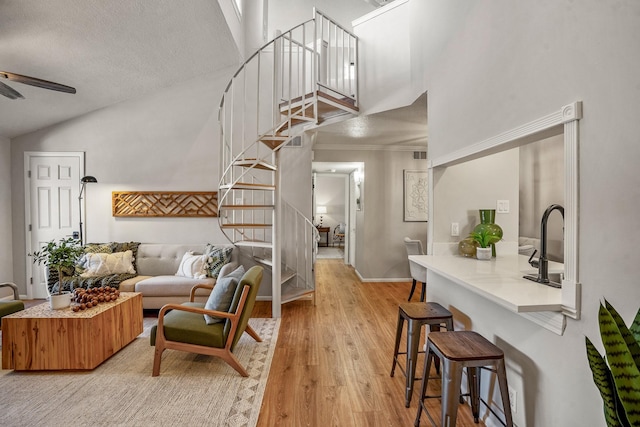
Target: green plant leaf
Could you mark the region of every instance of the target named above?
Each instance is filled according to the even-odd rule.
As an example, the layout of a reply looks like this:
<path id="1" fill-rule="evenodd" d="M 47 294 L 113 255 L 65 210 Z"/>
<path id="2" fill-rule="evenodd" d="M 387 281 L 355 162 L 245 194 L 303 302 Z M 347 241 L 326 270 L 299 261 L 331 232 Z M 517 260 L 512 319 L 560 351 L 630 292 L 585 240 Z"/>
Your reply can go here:
<path id="1" fill-rule="evenodd" d="M 624 408 L 624 412 L 631 425 L 640 425 L 640 372 L 626 343 L 624 336 L 610 311 L 604 305 L 600 304 L 599 315 L 600 332 L 610 370 L 616 387 L 617 393 Z M 623 322 L 623 328 L 629 336 L 630 333 Z"/>
<path id="2" fill-rule="evenodd" d="M 632 356 L 637 368 L 640 368 L 640 346 L 631 331 L 627 327 L 622 318 L 612 305 L 605 299 L 605 306 L 611 315 L 617 326 L 619 330 L 621 335 L 625 342 Z"/>
<path id="3" fill-rule="evenodd" d="M 617 395 L 615 391 L 615 385 L 610 371 L 604 360 L 589 338 L 585 336 L 588 361 L 591 369 L 594 382 L 600 392 L 603 401 L 603 405 L 605 420 L 609 427 L 622 427 L 623 425 L 620 421 L 617 414 L 616 406 Z"/>
<path id="4" fill-rule="evenodd" d="M 483 229 L 479 232 L 475 232 L 475 231 L 470 233 L 470 237 L 479 244 L 481 248 L 487 248 L 492 242 L 493 236 L 488 231 Z"/>
<path id="5" fill-rule="evenodd" d="M 634 337 L 636 341 L 640 343 L 640 309 L 639 309 L 630 328 L 630 331 Z"/>

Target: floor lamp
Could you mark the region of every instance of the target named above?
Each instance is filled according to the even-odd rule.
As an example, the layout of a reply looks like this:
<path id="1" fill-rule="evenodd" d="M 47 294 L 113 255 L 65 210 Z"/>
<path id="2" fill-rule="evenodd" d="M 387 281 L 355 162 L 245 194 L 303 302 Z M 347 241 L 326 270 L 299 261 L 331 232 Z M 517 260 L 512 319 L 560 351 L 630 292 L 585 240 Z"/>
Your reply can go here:
<path id="1" fill-rule="evenodd" d="M 80 180 L 81 184 L 81 188 L 78 199 L 79 203 L 79 221 L 80 219 L 79 226 L 80 226 L 79 231 L 80 245 L 82 246 L 84 244 L 83 235 L 82 207 L 83 194 L 87 183 L 98 183 L 97 179 L 93 176 L 85 176 Z"/>

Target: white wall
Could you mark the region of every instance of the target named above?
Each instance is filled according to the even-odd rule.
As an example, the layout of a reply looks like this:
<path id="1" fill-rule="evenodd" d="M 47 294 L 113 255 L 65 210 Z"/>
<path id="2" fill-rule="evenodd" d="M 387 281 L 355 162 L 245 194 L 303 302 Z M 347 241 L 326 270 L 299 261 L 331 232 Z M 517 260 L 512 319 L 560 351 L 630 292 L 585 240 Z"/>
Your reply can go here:
<path id="1" fill-rule="evenodd" d="M 356 213 L 356 257 L 354 267 L 364 280 L 384 280 L 410 277 L 407 255 L 403 240 L 407 236 L 421 240 L 426 245 L 427 222 L 403 222 L 403 169 L 426 170 L 426 160 L 413 160 L 413 151 L 363 150 L 324 150 L 319 146 L 314 152 L 314 161 L 323 162 L 364 162 L 363 201 L 363 210 Z"/>
<path id="2" fill-rule="evenodd" d="M 434 249 L 434 254 L 458 254 L 458 242 L 467 237 L 480 222 L 479 209 L 496 209 L 497 200 L 509 200 L 512 207 L 509 214 L 496 214 L 496 223 L 503 229 L 503 240 L 496 244 L 496 253 L 515 253 L 518 240 L 518 214 L 519 182 L 518 178 L 519 164 L 518 149 L 514 149 L 450 167 L 443 170 L 434 170 L 434 240 L 439 247 Z M 451 222 L 457 222 L 459 225 L 460 237 L 451 236 Z"/>
<path id="3" fill-rule="evenodd" d="M 420 55 L 421 74 L 427 86 L 429 100 L 429 145 L 431 158 L 437 158 L 548 114 L 573 101 L 584 101 L 584 117 L 580 122 L 579 280 L 582 284 L 582 320 L 569 319 L 564 336 L 557 336 L 436 275 L 429 276 L 429 295 L 469 320 L 470 327 L 500 345 L 506 352 L 510 383 L 520 389 L 516 424 L 520 426 L 571 426 L 604 425 L 601 399 L 592 381 L 585 354 L 585 334 L 598 344 L 597 309 L 602 298 L 607 298 L 630 324 L 640 302 L 635 249 L 637 213 L 640 206 L 640 176 L 637 172 L 637 160 L 640 156 L 639 134 L 640 88 L 637 77 L 640 55 L 635 54 L 640 36 L 640 3 L 630 0 L 613 3 L 587 0 L 578 4 L 570 0 L 529 2 L 488 1 L 451 2 L 446 0 L 412 1 L 412 55 Z M 428 39 L 435 33 L 440 46 L 434 46 Z"/>
<path id="4" fill-rule="evenodd" d="M 519 221 L 520 237 L 525 236 L 539 240 L 541 235 L 541 218 L 546 208 L 552 204 L 559 204 L 564 206 L 564 152 L 563 135 L 558 135 L 520 147 L 520 188 Z M 547 254 L 550 260 L 563 262 L 564 256 L 563 237 L 564 233 L 562 217 L 558 212 L 549 217 L 547 225 Z M 539 245 L 533 245 L 539 250 Z"/>
<path id="5" fill-rule="evenodd" d="M 372 14 L 370 19 L 363 18 L 358 20 L 354 28 L 354 33 L 360 38 L 359 49 L 359 78 L 360 104 L 361 114 L 370 114 L 406 106 L 412 104 L 421 92 L 416 92 L 414 86 L 406 83 L 411 81 L 412 57 L 410 53 L 410 27 L 406 24 L 410 19 L 408 4 L 396 0 L 399 7 L 392 3 Z M 380 31 L 381 24 L 388 28 L 393 28 L 393 31 Z"/>
<path id="6" fill-rule="evenodd" d="M 0 282 L 14 282 L 13 265 L 13 251 L 11 237 L 12 222 L 11 213 L 11 155 L 11 148 L 9 139 L 0 136 Z M 7 287 L 0 290 L 0 298 L 13 294 Z"/>
<path id="7" fill-rule="evenodd" d="M 327 207 L 327 214 L 322 215 L 323 219 L 323 226 L 328 227 L 332 230 L 329 236 L 329 243 L 331 243 L 334 229 L 339 223 L 346 223 L 346 212 L 347 206 L 345 202 L 348 178 L 348 175 L 342 174 L 326 174 L 318 173 L 316 176 L 315 195 L 316 199 L 316 206 L 323 205 Z M 315 214 L 315 223 L 319 223 L 320 220 L 319 215 Z M 322 239 L 326 238 L 323 234 Z"/>
<path id="8" fill-rule="evenodd" d="M 220 233 L 216 218 L 116 218 L 112 216 L 111 192 L 115 190 L 217 191 L 219 175 L 219 129 L 217 117 L 219 100 L 233 70 L 229 69 L 217 75 L 206 75 L 142 98 L 124 102 L 42 130 L 16 138 L 11 141 L 11 200 L 13 223 L 14 277 L 23 287 L 26 267 L 25 252 L 23 161 L 24 151 L 86 151 L 85 173 L 97 177 L 98 184 L 89 184 L 86 189 L 86 234 L 88 241 L 127 241 L 183 243 L 222 243 L 227 241 Z"/>
<path id="9" fill-rule="evenodd" d="M 323 0 L 269 0 L 268 7 L 268 40 L 273 38 L 276 30 L 286 31 L 308 20 L 313 18 L 313 8 L 316 7 L 322 12 L 346 29 L 351 30 L 351 21 L 375 9 L 375 7 L 363 1 Z"/>

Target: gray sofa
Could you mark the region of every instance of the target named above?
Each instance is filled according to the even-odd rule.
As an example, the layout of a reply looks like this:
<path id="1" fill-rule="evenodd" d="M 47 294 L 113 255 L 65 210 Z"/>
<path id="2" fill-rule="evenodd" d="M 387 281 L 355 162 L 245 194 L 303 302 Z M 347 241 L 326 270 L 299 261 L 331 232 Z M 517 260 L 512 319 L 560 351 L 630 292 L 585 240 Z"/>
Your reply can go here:
<path id="1" fill-rule="evenodd" d="M 123 281 L 118 285 L 121 292 L 141 292 L 143 296 L 143 309 L 159 309 L 167 303 L 181 303 L 189 300 L 191 288 L 197 284 L 204 283 L 212 285 L 216 283 L 216 278 L 194 279 L 175 275 L 180 265 L 183 256 L 188 250 L 201 255 L 205 248 L 206 244 L 161 244 L 141 243 L 138 248 L 136 259 L 136 268 L 137 276 Z M 224 276 L 238 267 L 237 252 L 234 248 L 230 263 L 222 267 L 219 276 Z M 205 290 L 197 290 L 196 295 L 196 301 L 206 302 L 209 292 Z M 234 247 L 228 244 L 226 245 L 215 245 L 221 247 Z"/>

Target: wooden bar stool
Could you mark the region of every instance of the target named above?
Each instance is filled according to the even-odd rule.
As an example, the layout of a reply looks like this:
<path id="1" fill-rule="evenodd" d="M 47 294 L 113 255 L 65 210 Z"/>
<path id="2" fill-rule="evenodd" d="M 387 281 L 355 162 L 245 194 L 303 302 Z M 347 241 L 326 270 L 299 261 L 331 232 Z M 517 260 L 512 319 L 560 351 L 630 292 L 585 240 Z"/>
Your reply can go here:
<path id="1" fill-rule="evenodd" d="M 428 375 L 433 357 L 438 357 L 442 362 L 442 403 L 441 426 L 454 427 L 456 424 L 459 394 L 463 368 L 467 367 L 467 373 L 469 377 L 470 397 L 473 416 L 477 424 L 479 416 L 480 386 L 479 367 L 494 366 L 491 370 L 497 374 L 507 427 L 513 426 L 504 359 L 504 354 L 502 350 L 476 332 L 470 331 L 456 331 L 452 332 L 433 332 L 428 335 L 424 371 L 421 384 L 420 401 L 414 426 L 419 426 L 422 410 L 426 410 L 424 403 L 428 382 Z"/>
<path id="2" fill-rule="evenodd" d="M 429 325 L 432 331 L 438 331 L 443 327 L 449 331 L 453 331 L 453 317 L 451 312 L 435 302 L 417 302 L 413 303 L 403 303 L 399 305 L 399 311 L 394 354 L 392 367 L 390 376 L 393 378 L 399 355 L 406 355 L 406 371 L 399 366 L 406 378 L 405 403 L 405 407 L 409 407 L 412 396 L 414 381 L 421 378 L 415 378 L 416 367 L 418 354 L 423 352 L 418 350 L 422 325 Z M 406 352 L 399 352 L 399 348 L 405 319 L 408 323 L 407 330 L 407 347 Z"/>

